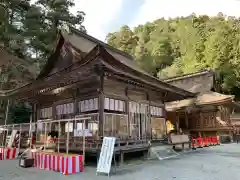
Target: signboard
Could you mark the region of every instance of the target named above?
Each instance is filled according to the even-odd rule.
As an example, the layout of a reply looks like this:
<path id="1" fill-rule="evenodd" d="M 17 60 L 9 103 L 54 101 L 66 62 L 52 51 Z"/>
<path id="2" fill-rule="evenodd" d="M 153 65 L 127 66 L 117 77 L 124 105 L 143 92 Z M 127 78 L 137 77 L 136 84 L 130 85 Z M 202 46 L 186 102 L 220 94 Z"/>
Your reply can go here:
<path id="1" fill-rule="evenodd" d="M 13 130 L 10 137 L 9 138 L 8 142 L 6 143 L 8 144 L 7 147 L 12 147 L 13 142 L 15 137 L 17 133 L 17 130 Z"/>
<path id="2" fill-rule="evenodd" d="M 105 173 L 109 175 L 111 169 L 111 165 L 113 156 L 115 141 L 116 141 L 115 137 L 104 137 L 102 146 L 99 159 L 97 166 L 97 173 Z"/>

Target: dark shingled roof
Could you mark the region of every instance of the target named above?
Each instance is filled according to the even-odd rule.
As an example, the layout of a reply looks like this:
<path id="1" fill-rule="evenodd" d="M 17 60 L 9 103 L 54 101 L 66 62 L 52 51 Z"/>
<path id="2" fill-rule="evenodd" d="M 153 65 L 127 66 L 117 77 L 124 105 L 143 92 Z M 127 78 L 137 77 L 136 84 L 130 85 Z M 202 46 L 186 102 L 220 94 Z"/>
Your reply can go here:
<path id="1" fill-rule="evenodd" d="M 137 79 L 145 78 L 141 81 L 158 88 L 161 88 L 161 90 L 175 94 L 181 95 L 183 97 L 194 97 L 196 94 L 171 85 L 156 78 L 150 75 L 139 67 L 137 63 L 133 59 L 131 56 L 125 53 L 110 46 L 103 42 L 98 40 L 93 37 L 86 34 L 74 28 L 70 28 L 70 32 L 62 31 L 59 32 L 58 43 L 52 54 L 45 65 L 36 80 L 42 80 L 47 77 L 53 76 L 49 74 L 55 66 L 57 58 L 60 52 L 60 50 L 63 44 L 66 43 L 70 44 L 73 48 L 77 49 L 85 55 L 83 59 L 88 56 L 88 54 L 98 47 L 98 50 L 102 52 L 99 53 L 108 54 L 109 59 L 106 59 L 106 62 L 113 57 L 114 61 L 111 62 L 121 65 L 125 70 L 133 71 Z M 60 69 L 56 72 L 62 72 L 63 69 Z M 71 66 L 73 66 L 78 63 L 74 62 Z"/>
<path id="2" fill-rule="evenodd" d="M 174 111 L 182 109 L 187 107 L 194 106 L 208 105 L 218 103 L 223 103 L 228 101 L 232 101 L 234 100 L 234 96 L 232 95 L 225 95 L 218 93 L 214 92 L 210 92 L 208 93 L 200 94 L 195 98 L 186 99 L 178 101 L 168 102 L 165 106 L 167 111 Z"/>
<path id="3" fill-rule="evenodd" d="M 214 71 L 210 70 L 204 70 L 199 72 L 172 77 L 164 80 L 163 81 L 168 83 L 172 85 L 189 91 L 195 93 L 203 93 L 210 92 L 214 87 L 215 89 L 215 75 Z"/>
<path id="4" fill-rule="evenodd" d="M 200 71 L 192 73 L 185 74 L 177 76 L 175 76 L 164 79 L 162 80 L 169 83 L 173 81 L 177 81 L 180 80 L 194 77 L 199 76 L 206 75 L 204 74 L 214 73 L 214 71 L 212 70 L 204 70 Z"/>

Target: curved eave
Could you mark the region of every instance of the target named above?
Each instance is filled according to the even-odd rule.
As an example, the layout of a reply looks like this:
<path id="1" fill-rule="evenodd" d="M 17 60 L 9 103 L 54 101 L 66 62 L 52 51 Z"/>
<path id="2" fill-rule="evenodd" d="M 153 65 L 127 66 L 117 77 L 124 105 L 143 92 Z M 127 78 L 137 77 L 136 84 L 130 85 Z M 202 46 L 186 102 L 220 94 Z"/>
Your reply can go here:
<path id="1" fill-rule="evenodd" d="M 186 105 L 178 107 L 173 107 L 167 108 L 167 107 L 166 105 L 166 109 L 168 112 L 181 111 L 186 111 L 187 108 L 199 108 L 203 106 L 213 106 L 226 104 L 230 102 L 231 103 L 235 102 L 233 100 L 233 98 L 227 98 L 227 99 L 216 101 L 205 103 L 195 103 L 195 102 L 191 104 Z"/>
<path id="2" fill-rule="evenodd" d="M 111 55 L 101 46 L 100 47 L 100 55 L 103 59 L 102 60 L 103 65 L 107 67 L 120 74 L 125 74 L 132 78 L 149 85 L 151 85 L 155 87 L 164 91 L 173 93 L 183 97 L 182 99 L 190 97 L 194 97 L 198 94 L 190 92 L 171 85 L 167 83 L 163 82 L 158 79 L 148 75 L 142 73 L 124 64 L 117 60 Z"/>
<path id="3" fill-rule="evenodd" d="M 121 70 L 114 67 L 110 64 L 106 63 L 108 62 L 103 61 L 102 64 L 106 67 L 112 71 L 113 71 L 120 75 L 124 75 L 130 78 L 151 86 L 155 87 L 158 91 L 159 90 L 167 92 L 170 92 L 179 96 L 181 96 L 182 97 L 177 99 L 182 99 L 186 97 L 193 96 L 195 96 L 195 94 L 190 93 L 189 95 L 188 92 L 178 92 L 179 90 L 179 88 L 169 86 L 168 84 L 164 84 L 160 83 L 160 84 L 155 83 L 151 83 L 146 79 L 141 78 L 139 73 L 135 71 L 136 75 L 130 73 L 122 72 Z M 181 88 L 180 90 L 182 90 Z"/>

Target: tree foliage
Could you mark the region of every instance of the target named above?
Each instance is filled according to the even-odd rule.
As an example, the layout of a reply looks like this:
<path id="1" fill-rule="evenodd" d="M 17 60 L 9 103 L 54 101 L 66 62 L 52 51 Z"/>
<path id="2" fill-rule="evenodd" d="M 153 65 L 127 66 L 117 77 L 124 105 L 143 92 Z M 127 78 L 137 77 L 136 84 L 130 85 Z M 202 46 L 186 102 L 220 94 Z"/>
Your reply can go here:
<path id="1" fill-rule="evenodd" d="M 9 119 L 11 119 L 11 122 L 16 124 L 21 123 L 26 123 L 30 122 L 31 109 L 28 105 L 27 107 L 24 103 L 17 103 L 13 104 L 9 110 L 10 114 L 9 112 Z"/>
<path id="2" fill-rule="evenodd" d="M 41 68 L 45 63 L 51 52 L 52 52 L 56 45 L 57 36 L 59 27 L 66 25 L 75 27 L 85 32 L 85 28 L 82 24 L 84 19 L 84 13 L 80 11 L 73 15 L 69 9 L 75 5 L 73 0 L 37 0 L 33 5 L 31 0 L 2 0 L 0 3 L 0 50 L 2 48 L 17 57 L 12 62 L 0 67 L 0 90 L 10 90 L 35 78 L 38 74 Z M 16 113 L 19 109 L 24 109 L 24 106 L 18 104 L 14 106 L 16 110 L 10 109 Z M 25 110 L 19 110 L 26 113 Z M 21 83 L 18 82 L 20 78 Z M 6 104 L 2 107 L 6 107 Z"/>
<path id="3" fill-rule="evenodd" d="M 240 86 L 240 20 L 239 18 L 223 16 L 220 12 L 216 17 L 202 16 L 197 16 L 193 14 L 187 17 L 180 17 L 168 20 L 164 19 L 158 19 L 151 23 L 149 23 L 135 27 L 132 31 L 129 27 L 125 26 L 117 32 L 111 33 L 107 36 L 107 40 L 108 44 L 133 55 L 138 63 L 147 71 L 152 75 L 157 76 L 161 79 L 186 73 L 191 73 L 210 68 L 216 71 L 221 82 L 223 90 L 227 93 L 240 94 L 238 93 Z"/>

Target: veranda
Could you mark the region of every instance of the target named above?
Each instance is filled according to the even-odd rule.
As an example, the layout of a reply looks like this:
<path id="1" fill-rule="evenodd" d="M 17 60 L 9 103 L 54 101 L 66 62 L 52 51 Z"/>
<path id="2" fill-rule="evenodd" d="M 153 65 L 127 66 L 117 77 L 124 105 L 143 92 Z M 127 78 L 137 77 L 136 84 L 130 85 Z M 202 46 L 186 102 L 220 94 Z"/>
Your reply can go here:
<path id="1" fill-rule="evenodd" d="M 0 126 L 0 143 L 1 147 L 18 148 L 18 152 L 22 153 L 22 152 L 28 148 L 39 148 L 46 152 L 51 152 L 64 153 L 69 154 L 70 150 L 68 149 L 74 144 L 77 149 L 79 153 L 83 154 L 84 159 L 85 157 L 85 137 L 90 135 L 90 132 L 87 131 L 85 127 L 86 125 L 86 121 L 90 120 L 90 117 L 76 117 L 72 119 L 66 119 L 56 120 L 50 119 L 42 121 L 42 119 L 36 123 L 34 122 L 18 124 L 11 124 Z M 13 137 L 12 142 L 10 139 L 14 131 L 16 132 L 15 136 Z"/>

